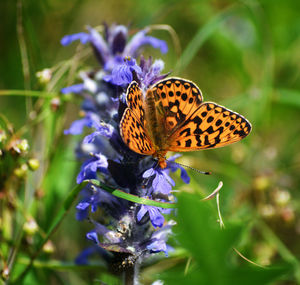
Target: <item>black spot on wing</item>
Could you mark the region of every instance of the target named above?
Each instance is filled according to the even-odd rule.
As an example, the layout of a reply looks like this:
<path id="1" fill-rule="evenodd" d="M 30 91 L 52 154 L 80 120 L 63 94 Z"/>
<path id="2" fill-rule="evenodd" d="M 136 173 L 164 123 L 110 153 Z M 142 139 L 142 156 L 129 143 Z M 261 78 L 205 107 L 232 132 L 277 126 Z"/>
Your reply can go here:
<path id="1" fill-rule="evenodd" d="M 216 121 L 216 126 L 220 126 L 222 123 L 222 119 L 221 121 L 220 119 Z"/>
<path id="2" fill-rule="evenodd" d="M 185 141 L 185 147 L 190 147 L 192 142 L 191 139 L 189 139 Z"/>

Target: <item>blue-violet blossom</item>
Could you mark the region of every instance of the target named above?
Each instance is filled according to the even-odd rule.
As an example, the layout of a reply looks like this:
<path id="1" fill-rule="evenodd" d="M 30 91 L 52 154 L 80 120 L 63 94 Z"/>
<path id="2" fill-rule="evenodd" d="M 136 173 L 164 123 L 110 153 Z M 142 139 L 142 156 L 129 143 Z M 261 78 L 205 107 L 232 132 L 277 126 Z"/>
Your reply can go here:
<path id="1" fill-rule="evenodd" d="M 140 53 L 143 46 L 148 45 L 158 49 L 163 53 L 167 53 L 167 46 L 165 42 L 148 35 L 149 29 L 143 29 L 128 39 L 128 29 L 121 25 L 114 25 L 110 28 L 106 27 L 104 36 L 95 29 L 89 27 L 88 32 L 65 36 L 61 41 L 62 45 L 67 45 L 76 40 L 80 40 L 82 44 L 90 43 L 97 59 L 101 66 L 97 72 L 81 72 L 82 82 L 62 89 L 63 93 L 73 92 L 84 98 L 81 108 L 82 118 L 72 123 L 66 134 L 79 135 L 87 127 L 94 130 L 81 141 L 76 150 L 77 157 L 83 161 L 80 172 L 77 177 L 77 184 L 87 179 L 98 179 L 103 183 L 122 190 L 133 195 L 158 201 L 167 202 L 173 201 L 172 187 L 176 184 L 169 174 L 180 168 L 182 181 L 189 184 L 189 177 L 184 169 L 173 162 L 176 157 L 170 158 L 165 169 L 157 168 L 157 162 L 151 157 L 145 157 L 131 151 L 123 142 L 119 133 L 119 122 L 126 107 L 125 98 L 126 89 L 132 80 L 136 80 L 144 90 L 156 82 L 166 77 L 169 74 L 161 74 L 165 63 L 161 60 L 145 59 Z M 83 220 L 88 219 L 95 227 L 85 236 L 95 244 L 80 254 L 77 260 L 81 264 L 87 262 L 88 256 L 97 251 L 109 264 L 114 262 L 114 268 L 122 268 L 130 265 L 135 260 L 141 261 L 152 253 L 163 252 L 167 255 L 169 247 L 166 242 L 175 221 L 166 222 L 164 216 L 171 211 L 153 206 L 137 204 L 114 196 L 99 187 L 90 183 L 81 191 L 81 199 L 77 206 L 77 220 Z M 96 215 L 101 208 L 101 219 Z M 115 258 L 123 254 L 121 260 Z"/>

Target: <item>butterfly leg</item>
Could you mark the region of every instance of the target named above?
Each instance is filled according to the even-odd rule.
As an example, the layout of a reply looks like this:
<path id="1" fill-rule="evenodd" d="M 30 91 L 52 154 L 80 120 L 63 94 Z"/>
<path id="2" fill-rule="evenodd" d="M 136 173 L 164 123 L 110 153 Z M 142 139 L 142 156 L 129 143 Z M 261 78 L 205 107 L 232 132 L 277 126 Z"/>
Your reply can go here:
<path id="1" fill-rule="evenodd" d="M 167 167 L 166 157 L 165 156 L 167 152 L 168 151 L 160 151 L 162 152 L 157 152 L 152 156 L 158 160 L 158 164 L 161 169 L 163 169 Z"/>

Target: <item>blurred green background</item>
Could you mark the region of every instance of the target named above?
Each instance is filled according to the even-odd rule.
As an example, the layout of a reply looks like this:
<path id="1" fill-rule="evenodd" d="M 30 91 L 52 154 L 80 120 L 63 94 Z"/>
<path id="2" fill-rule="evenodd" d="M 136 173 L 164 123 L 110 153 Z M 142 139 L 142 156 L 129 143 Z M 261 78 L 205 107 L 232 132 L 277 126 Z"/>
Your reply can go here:
<path id="1" fill-rule="evenodd" d="M 60 88 L 80 81 L 76 75 L 80 69 L 100 68 L 92 56 L 69 67 L 61 75 L 52 89 L 40 83 L 35 75 L 38 71 L 55 66 L 61 71 L 61 66 L 76 53 L 76 43 L 64 48 L 60 44 L 60 40 L 64 35 L 85 31 L 86 25 L 98 26 L 105 22 L 129 25 L 132 33 L 146 26 L 160 24 L 168 25 L 174 29 L 180 44 L 180 49 L 167 30 L 155 30 L 150 34 L 168 41 L 169 53 L 163 56 L 149 47 L 144 54 L 165 60 L 165 71 L 193 81 L 200 87 L 206 101 L 214 101 L 240 113 L 251 121 L 253 128 L 252 133 L 243 141 L 225 148 L 184 154 L 180 162 L 199 169 L 213 172 L 212 176 L 202 176 L 188 169 L 192 180 L 190 185 L 181 185 L 179 181 L 176 188 L 202 196 L 208 195 L 222 180 L 224 184 L 220 194 L 221 211 L 225 223 L 234 221 L 244 228 L 238 249 L 249 259 L 261 265 L 281 264 L 286 263 L 291 265 L 289 273 L 281 280 L 276 280 L 273 284 L 299 284 L 300 228 L 299 212 L 300 208 L 300 122 L 300 2 L 292 0 L 238 1 L 161 0 L 143 1 L 118 0 L 102 1 L 88 0 L 84 1 L 68 0 L 21 1 L 1 0 L 0 5 L 1 16 L 0 37 L 0 111 L 14 127 L 14 132 L 21 129 L 22 138 L 28 139 L 30 149 L 28 157 L 38 157 L 41 167 L 22 182 L 15 182 L 11 188 L 14 206 L 9 211 L 10 215 L 16 218 L 16 228 L 9 229 L 13 242 L 18 236 L 18 226 L 22 225 L 22 216 L 33 216 L 40 228 L 40 235 L 48 227 L 64 198 L 75 184 L 74 178 L 78 169 L 73 152 L 77 138 L 64 137 L 61 132 L 78 116 L 79 102 L 62 102 L 58 111 L 54 111 L 51 101 L 23 95 L 15 96 L 19 92 L 3 90 L 45 90 L 59 94 Z M 55 266 L 54 262 L 58 260 L 71 263 L 78 253 L 89 244 L 84 235 L 90 228 L 89 224 L 76 222 L 73 209 L 52 239 L 54 252 L 42 255 L 41 269 L 31 272 L 31 284 L 46 279 L 51 284 L 90 284 L 97 276 L 97 269 L 90 267 L 86 269 L 63 263 Z M 22 237 L 19 263 L 26 264 L 34 240 Z M 161 267 L 153 265 L 143 276 L 145 284 L 150 284 L 161 271 Z M 163 260 L 166 269 L 174 264 L 171 258 Z M 8 226 L 2 214 L 1 220 L 3 229 Z M 183 264 L 189 254 L 185 253 L 181 255 Z M 31 189 L 31 198 L 26 197 L 26 189 Z M 7 191 L 0 197 L 7 200 Z M 194 227 L 201 227 L 195 218 Z M 3 234 L 1 243 L 8 238 Z M 15 167 L 11 161 L 11 170 Z M 8 204 L 1 202 L 1 207 Z"/>

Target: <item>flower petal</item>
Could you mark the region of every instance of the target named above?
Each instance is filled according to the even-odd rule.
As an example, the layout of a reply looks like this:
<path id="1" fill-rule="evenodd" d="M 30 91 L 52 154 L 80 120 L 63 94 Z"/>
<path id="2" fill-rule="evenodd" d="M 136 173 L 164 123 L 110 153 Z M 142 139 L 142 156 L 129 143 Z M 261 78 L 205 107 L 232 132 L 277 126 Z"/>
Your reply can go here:
<path id="1" fill-rule="evenodd" d="M 151 168 L 147 170 L 143 173 L 143 178 L 148 178 L 156 174 L 154 169 L 152 168 Z"/>
<path id="2" fill-rule="evenodd" d="M 82 32 L 81 33 L 71 34 L 73 35 L 68 35 L 64 36 L 61 40 L 61 44 L 64 46 L 71 44 L 73 41 L 80 40 L 82 44 L 85 44 L 90 41 L 90 35 L 86 33 Z"/>
<path id="3" fill-rule="evenodd" d="M 165 176 L 162 174 L 158 172 L 157 172 L 152 184 L 153 190 L 154 188 L 154 192 L 159 193 L 161 193 L 167 195 L 171 192 L 172 188 L 172 187 L 168 180 L 166 180 Z"/>
<path id="4" fill-rule="evenodd" d="M 125 86 L 129 84 L 133 79 L 133 72 L 139 74 L 142 72 L 140 67 L 137 65 L 135 60 L 133 59 L 125 59 L 123 63 L 115 66 L 112 71 L 111 75 L 104 76 L 104 80 L 111 83 L 112 84 L 120 86 Z"/>
<path id="5" fill-rule="evenodd" d="M 191 183 L 190 182 L 190 178 L 186 170 L 186 169 L 181 166 L 178 167 L 181 169 L 181 175 L 180 175 L 183 182 L 187 184 Z"/>
<path id="6" fill-rule="evenodd" d="M 160 49 L 162 53 L 167 53 L 168 49 L 166 42 L 150 36 L 145 36 L 148 31 L 148 29 L 144 29 L 136 34 L 131 40 L 126 47 L 124 53 L 125 56 L 131 56 L 135 58 L 137 57 L 137 50 L 146 45 L 150 45 L 155 48 L 159 48 Z"/>
<path id="7" fill-rule="evenodd" d="M 109 39 L 110 47 L 114 55 L 120 53 L 122 53 L 125 47 L 127 40 L 128 31 L 126 27 L 122 25 L 118 25 L 113 28 L 113 31 L 110 30 L 111 36 Z"/>
<path id="8" fill-rule="evenodd" d="M 164 222 L 164 218 L 162 214 L 160 213 L 159 208 L 150 206 L 147 206 L 151 222 L 154 227 L 162 227 Z"/>
<path id="9" fill-rule="evenodd" d="M 92 241 L 97 244 L 99 244 L 98 236 L 95 230 L 93 230 L 91 231 L 86 234 L 86 238 Z"/>
<path id="10" fill-rule="evenodd" d="M 84 126 L 87 126 L 88 122 L 89 121 L 85 118 L 83 119 L 77 120 L 72 123 L 69 129 L 65 130 L 64 133 L 66 135 L 70 134 L 73 135 L 78 135 L 82 133 L 83 131 Z"/>
<path id="11" fill-rule="evenodd" d="M 141 205 L 141 206 L 137 214 L 137 220 L 140 221 L 144 216 L 147 212 L 148 211 L 146 206 L 145 205 Z"/>
<path id="12" fill-rule="evenodd" d="M 95 154 L 92 158 L 83 163 L 81 167 L 81 171 L 79 173 L 77 177 L 77 183 L 79 184 L 83 182 L 84 180 L 89 179 L 96 179 L 97 177 L 97 172 L 98 170 L 104 173 L 107 173 L 107 169 L 108 165 L 107 158 L 103 155 L 99 154 Z"/>
<path id="13" fill-rule="evenodd" d="M 167 253 L 167 246 L 165 241 L 163 240 L 154 240 L 152 243 L 147 246 L 147 249 L 151 251 L 152 252 L 159 252 L 163 251 L 167 255 L 168 251 Z"/>
<path id="14" fill-rule="evenodd" d="M 109 60 L 110 52 L 107 44 L 104 40 L 102 36 L 94 29 L 90 27 L 89 26 L 90 37 L 90 41 L 94 49 L 95 54 L 100 63 L 100 64 L 105 65 L 105 63 Z"/>
<path id="15" fill-rule="evenodd" d="M 101 133 L 97 131 L 92 133 L 91 134 L 86 136 L 83 140 L 84 145 L 85 144 L 92 143 L 95 137 L 101 135 Z"/>
<path id="16" fill-rule="evenodd" d="M 85 220 L 88 216 L 89 212 L 88 208 L 84 210 L 77 210 L 76 215 L 76 219 L 80 221 L 81 221 Z"/>
<path id="17" fill-rule="evenodd" d="M 65 87 L 61 89 L 61 93 L 65 94 L 72 93 L 78 94 L 82 92 L 84 89 L 84 84 L 80 83 L 81 84 L 76 84 L 71 86 Z"/>

